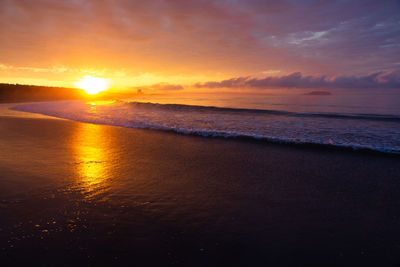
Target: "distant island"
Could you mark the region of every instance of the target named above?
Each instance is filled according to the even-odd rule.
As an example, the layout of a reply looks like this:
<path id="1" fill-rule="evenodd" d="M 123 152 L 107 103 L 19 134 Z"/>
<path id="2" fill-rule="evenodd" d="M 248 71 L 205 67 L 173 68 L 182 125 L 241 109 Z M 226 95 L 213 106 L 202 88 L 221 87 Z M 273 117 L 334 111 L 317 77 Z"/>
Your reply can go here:
<path id="1" fill-rule="evenodd" d="M 323 96 L 332 95 L 331 92 L 327 91 L 313 91 L 306 93 L 303 95 L 318 96 Z"/>

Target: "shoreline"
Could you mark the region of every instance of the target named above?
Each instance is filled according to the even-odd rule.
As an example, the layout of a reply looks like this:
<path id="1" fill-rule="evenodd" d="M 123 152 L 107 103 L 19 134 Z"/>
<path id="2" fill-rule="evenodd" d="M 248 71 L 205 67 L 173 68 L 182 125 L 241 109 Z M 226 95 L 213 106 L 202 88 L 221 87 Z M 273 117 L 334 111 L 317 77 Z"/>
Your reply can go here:
<path id="1" fill-rule="evenodd" d="M 394 151 L 386 151 L 370 148 L 360 148 L 349 146 L 342 146 L 330 144 L 315 143 L 309 142 L 299 142 L 280 140 L 274 140 L 270 138 L 261 138 L 249 136 L 220 136 L 211 134 L 197 133 L 183 133 L 179 131 L 172 129 L 168 130 L 147 128 L 141 128 L 129 127 L 118 125 L 112 125 L 104 123 L 98 123 L 87 121 L 81 121 L 67 118 L 57 117 L 49 115 L 45 115 L 41 113 L 33 112 L 29 112 L 21 111 L 10 109 L 14 103 L 7 103 L 8 105 L 7 110 L 9 110 L 16 114 L 21 113 L 26 114 L 26 117 L 31 117 L 27 114 L 36 114 L 41 117 L 68 120 L 81 123 L 89 123 L 99 125 L 104 125 L 114 127 L 118 127 L 130 129 L 138 129 L 154 131 L 175 134 L 186 136 L 194 136 L 203 138 L 207 138 L 227 140 L 245 141 L 248 142 L 262 144 L 268 144 L 308 148 L 324 150 L 341 151 L 359 153 L 373 154 L 397 158 L 400 157 L 400 152 Z M 23 115 L 17 117 L 25 117 Z M 26 104 L 27 102 L 22 103 Z M 0 112 L 2 111 L 0 108 Z"/>

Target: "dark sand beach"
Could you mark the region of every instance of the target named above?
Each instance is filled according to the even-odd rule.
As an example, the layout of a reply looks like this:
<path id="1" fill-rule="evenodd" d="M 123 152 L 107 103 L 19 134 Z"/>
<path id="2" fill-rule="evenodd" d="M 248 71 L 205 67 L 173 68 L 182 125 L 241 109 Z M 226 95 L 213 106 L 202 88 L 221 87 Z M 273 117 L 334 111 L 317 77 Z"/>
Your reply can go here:
<path id="1" fill-rule="evenodd" d="M 136 266 L 165 265 L 204 266 L 322 266 L 336 265 L 359 266 L 395 266 L 400 263 L 400 162 L 398 157 L 346 151 L 280 145 L 246 141 L 207 138 L 144 130 L 90 124 L 50 118 L 20 118 L 0 116 L 0 266 L 77 266 L 81 265 Z"/>

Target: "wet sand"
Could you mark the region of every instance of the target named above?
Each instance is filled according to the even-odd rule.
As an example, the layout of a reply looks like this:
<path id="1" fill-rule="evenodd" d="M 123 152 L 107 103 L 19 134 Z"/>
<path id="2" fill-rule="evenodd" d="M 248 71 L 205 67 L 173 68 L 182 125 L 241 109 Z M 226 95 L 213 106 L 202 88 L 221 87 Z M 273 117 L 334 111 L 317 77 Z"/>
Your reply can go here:
<path id="1" fill-rule="evenodd" d="M 0 117 L 0 266 L 20 265 L 62 266 L 81 265 L 135 266 L 166 265 L 205 266 L 267 266 L 354 265 L 394 266 L 400 262 L 400 157 L 324 149 L 268 144 L 238 140 L 215 139 L 144 130 L 80 123 L 66 120 L 39 118 Z"/>

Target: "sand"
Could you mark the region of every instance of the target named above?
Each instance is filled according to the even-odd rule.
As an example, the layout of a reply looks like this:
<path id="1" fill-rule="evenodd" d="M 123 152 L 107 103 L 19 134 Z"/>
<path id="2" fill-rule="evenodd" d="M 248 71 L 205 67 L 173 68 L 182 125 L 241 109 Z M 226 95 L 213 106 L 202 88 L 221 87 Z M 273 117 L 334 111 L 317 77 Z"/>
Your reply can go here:
<path id="1" fill-rule="evenodd" d="M 90 265 L 131 265 L 238 266 L 349 265 L 393 266 L 400 263 L 400 157 L 305 147 L 298 147 L 237 140 L 214 139 L 161 132 L 81 123 L 71 121 L 41 118 L 21 118 L 0 116 L 0 265 L 30 265 L 53 266 Z"/>

